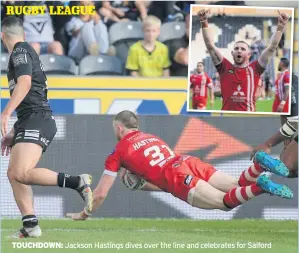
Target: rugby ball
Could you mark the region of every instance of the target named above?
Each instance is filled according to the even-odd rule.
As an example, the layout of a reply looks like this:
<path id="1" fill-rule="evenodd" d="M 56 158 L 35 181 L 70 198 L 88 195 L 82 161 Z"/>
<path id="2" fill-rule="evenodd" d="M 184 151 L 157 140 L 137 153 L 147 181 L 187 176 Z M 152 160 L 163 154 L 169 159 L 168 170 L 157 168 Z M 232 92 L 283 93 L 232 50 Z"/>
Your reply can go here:
<path id="1" fill-rule="evenodd" d="M 146 181 L 142 178 L 127 170 L 126 171 L 122 179 L 123 184 L 128 188 L 131 190 L 138 190 L 142 188 L 146 183 Z"/>

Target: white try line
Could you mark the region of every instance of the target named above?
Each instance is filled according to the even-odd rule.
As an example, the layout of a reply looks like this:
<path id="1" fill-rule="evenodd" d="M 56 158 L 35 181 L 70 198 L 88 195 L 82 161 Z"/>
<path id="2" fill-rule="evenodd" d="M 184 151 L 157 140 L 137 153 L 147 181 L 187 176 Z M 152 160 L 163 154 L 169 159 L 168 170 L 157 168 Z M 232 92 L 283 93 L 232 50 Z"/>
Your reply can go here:
<path id="1" fill-rule="evenodd" d="M 160 229 L 156 228 L 142 229 L 129 229 L 131 228 L 125 229 L 114 229 L 106 228 L 108 229 L 100 228 L 93 228 L 79 229 L 75 228 L 71 229 L 63 228 L 55 228 L 51 229 L 43 229 L 43 231 L 48 232 L 54 232 L 58 231 L 63 232 L 84 232 L 88 231 L 97 232 L 129 232 L 127 231 L 133 232 L 131 231 L 138 232 L 146 232 L 144 233 L 153 232 L 186 232 L 184 231 L 193 232 L 216 232 L 214 231 L 220 232 L 241 233 L 253 233 L 260 232 L 260 229 L 217 229 L 219 228 L 211 229 Z M 271 230 L 270 229 L 271 233 L 298 233 L 298 230 L 294 229 L 288 229 L 274 230 L 275 229 Z M 17 230 L 15 229 L 3 229 L 0 231 L 5 232 L 14 232 Z"/>

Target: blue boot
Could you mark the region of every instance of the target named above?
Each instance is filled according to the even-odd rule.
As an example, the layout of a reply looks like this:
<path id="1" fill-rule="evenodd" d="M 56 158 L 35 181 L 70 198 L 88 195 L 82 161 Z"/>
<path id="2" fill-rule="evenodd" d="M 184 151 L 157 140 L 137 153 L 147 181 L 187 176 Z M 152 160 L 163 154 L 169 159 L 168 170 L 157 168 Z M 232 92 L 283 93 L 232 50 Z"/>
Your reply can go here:
<path id="1" fill-rule="evenodd" d="M 284 177 L 288 177 L 289 173 L 289 171 L 288 169 L 283 162 L 270 156 L 270 155 L 263 151 L 257 151 L 253 160 L 260 164 L 265 171 L 268 171 L 276 175 Z"/>

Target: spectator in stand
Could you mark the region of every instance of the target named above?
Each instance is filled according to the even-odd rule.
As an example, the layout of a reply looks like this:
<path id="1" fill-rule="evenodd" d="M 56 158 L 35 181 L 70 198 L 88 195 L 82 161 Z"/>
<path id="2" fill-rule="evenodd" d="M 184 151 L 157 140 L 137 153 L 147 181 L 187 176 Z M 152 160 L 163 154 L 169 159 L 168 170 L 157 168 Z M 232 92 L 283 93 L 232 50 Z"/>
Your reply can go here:
<path id="1" fill-rule="evenodd" d="M 144 1 L 99 1 L 95 3 L 99 13 L 103 18 L 107 24 L 108 25 L 115 22 L 126 21 L 131 20 L 136 21 L 140 18 L 143 20 L 147 15 L 147 3 Z"/>
<path id="2" fill-rule="evenodd" d="M 64 51 L 62 45 L 59 41 L 54 40 L 54 34 L 55 32 L 52 21 L 52 17 L 49 15 L 48 8 L 46 8 L 45 14 L 31 15 L 23 15 L 19 18 L 23 19 L 24 30 L 26 35 L 26 40 L 35 50 L 39 54 L 45 54 L 47 53 L 59 55 L 63 55 Z M 18 5 L 24 5 L 47 6 L 45 1 L 25 1 L 21 2 L 18 2 Z"/>
<path id="3" fill-rule="evenodd" d="M 84 56 L 89 55 L 97 55 L 101 53 L 103 54 L 107 53 L 109 48 L 109 44 L 108 33 L 106 25 L 103 23 L 99 14 L 96 13 L 92 15 L 84 15 L 74 16 L 66 25 L 66 31 L 71 37 L 69 45 L 69 50 L 68 55 L 73 58 L 78 63 Z M 78 5 L 84 6 L 88 6 L 93 5 L 93 1 L 80 1 Z"/>
<path id="4" fill-rule="evenodd" d="M 168 54 L 168 50 L 167 46 L 157 40 L 160 33 L 161 21 L 157 17 L 153 16 L 147 16 L 143 22 L 144 40 L 137 42 L 130 47 L 126 64 L 126 69 L 130 71 L 131 76 L 154 77 L 169 77 L 169 68 L 171 65 Z"/>
<path id="5" fill-rule="evenodd" d="M 64 52 L 68 52 L 69 37 L 66 33 L 65 29 L 65 25 L 69 22 L 72 17 L 71 15 L 52 15 L 52 20 L 55 33 L 54 34 L 54 39 L 58 41 L 62 44 L 64 51 Z M 65 7 L 67 6 L 71 6 L 71 3 L 73 2 L 67 1 L 46 1 L 47 6 L 51 6 L 55 7 L 52 9 L 55 11 L 57 11 L 57 7 L 61 6 Z"/>
<path id="6" fill-rule="evenodd" d="M 190 20 L 190 16 L 188 13 L 185 20 L 186 32 L 185 36 L 171 43 L 169 47 L 170 58 L 172 61 L 171 72 L 171 76 L 182 76 L 187 77 L 188 75 L 188 67 L 189 39 L 189 32 Z"/>
<path id="7" fill-rule="evenodd" d="M 251 45 L 251 53 L 250 62 L 252 62 L 258 60 L 258 58 L 262 52 L 265 48 L 265 45 L 261 37 L 257 38 L 259 37 L 254 37 L 254 39 Z"/>
<path id="8" fill-rule="evenodd" d="M 224 5 L 241 6 L 246 6 L 246 5 L 245 1 L 223 1 L 213 0 L 211 1 L 196 1 L 195 0 L 196 4 L 209 5 Z"/>

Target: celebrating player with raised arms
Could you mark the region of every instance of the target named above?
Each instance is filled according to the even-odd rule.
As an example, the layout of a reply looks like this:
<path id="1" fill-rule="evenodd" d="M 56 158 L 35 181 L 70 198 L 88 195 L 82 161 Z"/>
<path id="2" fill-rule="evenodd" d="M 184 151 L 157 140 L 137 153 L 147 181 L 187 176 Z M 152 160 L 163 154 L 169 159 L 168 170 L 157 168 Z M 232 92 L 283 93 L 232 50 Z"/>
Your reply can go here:
<path id="1" fill-rule="evenodd" d="M 233 64 L 224 57 L 219 49 L 215 45 L 213 41 L 213 32 L 209 29 L 208 18 L 210 10 L 203 9 L 198 12 L 198 14 L 201 24 L 203 37 L 206 47 L 209 52 L 214 65 L 219 73 L 220 77 L 221 88 L 223 101 L 222 106 L 222 110 L 237 111 L 243 111 L 252 112 L 256 111 L 256 106 L 255 95 L 258 88 L 260 78 L 271 59 L 279 44 L 289 18 L 287 14 L 279 12 L 277 28 L 272 37 L 268 45 L 256 61 L 249 63 L 250 55 L 251 57 L 250 46 L 244 41 L 236 41 L 231 53 L 233 57 Z"/>
<path id="2" fill-rule="evenodd" d="M 122 111 L 116 115 L 113 121 L 113 126 L 118 142 L 113 152 L 107 157 L 103 174 L 94 192 L 93 212 L 102 205 L 117 176 L 119 170 L 122 167 L 134 174 L 138 178 L 143 178 L 146 182 L 140 183 L 137 188 L 147 190 L 165 191 L 195 207 L 205 209 L 218 209 L 228 211 L 256 196 L 266 193 L 268 193 L 285 198 L 292 198 L 293 194 L 287 186 L 277 184 L 271 181 L 267 175 L 261 174 L 264 170 L 259 164 L 255 163 L 249 168 L 242 173 L 239 179 L 234 178 L 217 170 L 211 165 L 202 161 L 198 158 L 186 155 L 181 155 L 174 153 L 164 141 L 159 137 L 139 131 L 139 122 L 137 117 L 132 111 Z M 80 213 L 72 214 L 68 215 L 76 220 L 85 219 L 92 214 L 84 210 Z M 125 180 L 132 180 L 132 178 L 128 178 Z M 272 172 L 276 172 L 274 167 Z M 126 185 L 131 185 L 129 181 Z M 286 171 L 279 171 L 283 173 Z"/>
<path id="3" fill-rule="evenodd" d="M 45 168 L 35 168 L 43 152 L 45 152 L 53 139 L 57 131 L 55 119 L 47 99 L 47 79 L 38 56 L 34 49 L 25 41 L 23 24 L 21 20 L 13 16 L 9 16 L 2 21 L 2 30 L 1 37 L 10 54 L 7 76 L 11 98 L 2 113 L 1 118 L 1 129 L 2 139 L 1 143 L 2 155 L 11 153 L 7 174 L 13 191 L 14 197 L 21 213 L 22 217 L 23 227 L 15 236 L 20 238 L 27 237 L 37 237 L 41 236 L 41 230 L 38 224 L 38 220 L 35 214 L 33 206 L 33 196 L 31 185 L 50 186 L 56 186 L 70 188 L 78 191 L 84 200 L 86 209 L 91 211 L 92 205 L 91 176 L 86 174 L 77 176 L 73 176 L 63 173 L 58 173 Z M 7 132 L 9 118 L 15 110 L 17 114 L 17 120 L 10 132 Z"/>

